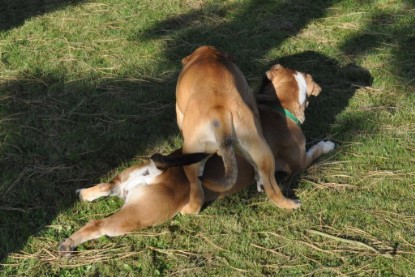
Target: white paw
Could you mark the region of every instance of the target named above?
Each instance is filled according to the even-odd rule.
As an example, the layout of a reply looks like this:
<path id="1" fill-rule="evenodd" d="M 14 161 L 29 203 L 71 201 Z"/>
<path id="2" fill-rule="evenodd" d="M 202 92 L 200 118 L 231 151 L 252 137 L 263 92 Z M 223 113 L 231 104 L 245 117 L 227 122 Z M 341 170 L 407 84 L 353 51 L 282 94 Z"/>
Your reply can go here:
<path id="1" fill-rule="evenodd" d="M 335 146 L 335 144 L 331 141 L 321 141 L 317 144 L 320 145 L 321 149 L 322 149 L 323 153 L 327 153 L 333 150 L 334 150 Z"/>

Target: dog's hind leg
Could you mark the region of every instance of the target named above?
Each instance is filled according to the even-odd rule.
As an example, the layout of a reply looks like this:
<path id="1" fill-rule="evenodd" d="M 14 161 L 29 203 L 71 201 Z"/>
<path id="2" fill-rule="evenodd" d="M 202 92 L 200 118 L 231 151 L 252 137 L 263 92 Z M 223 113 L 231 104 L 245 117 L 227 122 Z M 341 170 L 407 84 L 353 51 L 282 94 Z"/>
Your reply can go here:
<path id="1" fill-rule="evenodd" d="M 185 166 L 183 168 L 185 172 L 186 176 L 190 183 L 189 202 L 185 205 L 181 211 L 182 214 L 198 214 L 204 203 L 204 195 L 202 187 L 201 181 L 199 177 L 203 172 L 206 159 L 200 162 Z M 183 153 L 204 152 L 205 150 L 203 143 L 198 142 L 198 141 L 191 143 L 186 144 L 186 139 L 183 148 Z"/>
<path id="2" fill-rule="evenodd" d="M 301 207 L 300 201 L 288 198 L 284 196 L 276 181 L 274 173 L 275 173 L 275 161 L 271 150 L 264 138 L 260 135 L 259 131 L 253 134 L 252 130 L 258 130 L 257 126 L 252 118 L 252 121 L 245 120 L 244 124 L 253 127 L 247 128 L 248 131 L 243 132 L 242 130 L 237 131 L 240 149 L 243 151 L 244 155 L 247 159 L 255 168 L 257 174 L 257 185 L 263 186 L 266 194 L 279 208 L 293 209 Z"/>
<path id="3" fill-rule="evenodd" d="M 293 209 L 300 207 L 300 201 L 288 198 L 284 196 L 275 179 L 275 163 L 274 158 L 271 151 L 267 145 L 263 143 L 263 147 L 258 147 L 254 149 L 249 153 L 253 162 L 253 166 L 257 169 L 258 175 L 257 184 L 262 185 L 268 197 L 280 208 Z"/>
<path id="4" fill-rule="evenodd" d="M 177 103 L 176 104 L 176 113 L 177 117 L 176 115 L 177 122 L 180 132 L 182 132 L 182 124 L 184 116 L 182 112 L 180 110 Z"/>
<path id="5" fill-rule="evenodd" d="M 198 176 L 202 169 L 204 163 L 198 163 L 193 165 L 185 166 L 184 169 L 187 177 L 190 183 L 190 187 L 189 202 L 185 205 L 181 211 L 181 213 L 186 214 L 198 214 L 204 202 L 204 195 L 200 180 Z"/>

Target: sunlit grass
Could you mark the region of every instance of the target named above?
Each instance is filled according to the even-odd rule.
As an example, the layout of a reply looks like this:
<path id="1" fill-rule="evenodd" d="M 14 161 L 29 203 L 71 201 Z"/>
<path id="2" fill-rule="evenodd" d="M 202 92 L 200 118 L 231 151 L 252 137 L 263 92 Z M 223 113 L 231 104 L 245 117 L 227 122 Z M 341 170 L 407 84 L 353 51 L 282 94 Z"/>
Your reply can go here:
<path id="1" fill-rule="evenodd" d="M 44 1 L 37 6 L 21 0 L 6 4 L 0 12 L 0 237 L 1 274 L 5 276 L 143 275 L 250 276 L 272 275 L 291 276 L 375 275 L 380 276 L 410 276 L 414 274 L 415 170 L 414 26 L 415 6 L 409 1 L 285 1 L 260 2 L 256 1 Z M 283 186 L 298 186 L 296 192 L 304 204 L 299 211 L 278 210 L 265 196 L 256 192 L 255 187 L 211 204 L 198 216 L 179 216 L 161 225 L 118 238 L 103 238 L 82 244 L 72 259 L 62 259 L 56 251 L 58 243 L 92 219 L 108 216 L 123 204 L 119 199 L 109 198 L 90 203 L 77 202 L 75 189 L 109 179 L 124 168 L 141 161 L 154 152 L 168 153 L 182 144 L 176 124 L 174 105 L 176 78 L 181 67 L 180 59 L 202 44 L 210 44 L 232 54 L 254 91 L 268 67 L 277 62 L 311 73 L 323 89 L 321 96 L 311 100 L 304 129 L 310 145 L 322 139 L 331 139 L 338 145 L 334 152 L 321 158 L 308 171 L 280 181 Z"/>

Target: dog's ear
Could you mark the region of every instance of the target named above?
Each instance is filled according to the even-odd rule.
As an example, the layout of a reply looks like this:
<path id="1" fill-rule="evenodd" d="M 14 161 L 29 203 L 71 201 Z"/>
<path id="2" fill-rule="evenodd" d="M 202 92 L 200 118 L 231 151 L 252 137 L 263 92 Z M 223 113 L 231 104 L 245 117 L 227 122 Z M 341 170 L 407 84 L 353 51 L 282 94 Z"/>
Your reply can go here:
<path id="1" fill-rule="evenodd" d="M 283 69 L 283 66 L 279 64 L 275 64 L 277 65 L 273 65 L 270 69 L 271 70 L 266 71 L 266 73 L 265 73 L 268 79 L 271 80 L 273 79 L 277 72 L 279 70 Z"/>
<path id="2" fill-rule="evenodd" d="M 192 58 L 192 54 L 191 54 L 187 56 L 182 59 L 181 62 L 183 66 L 187 64 L 190 60 Z"/>
<path id="3" fill-rule="evenodd" d="M 304 73 L 307 86 L 307 95 L 310 96 L 310 95 L 317 96 L 319 95 L 322 89 L 319 85 L 315 82 L 310 74 L 305 74 Z"/>

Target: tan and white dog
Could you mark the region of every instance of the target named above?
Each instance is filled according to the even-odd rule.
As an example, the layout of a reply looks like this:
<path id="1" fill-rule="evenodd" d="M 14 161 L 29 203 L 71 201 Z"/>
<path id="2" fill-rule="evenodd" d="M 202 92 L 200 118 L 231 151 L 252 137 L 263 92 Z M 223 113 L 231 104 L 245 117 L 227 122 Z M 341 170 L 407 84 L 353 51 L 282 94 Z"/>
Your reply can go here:
<path id="1" fill-rule="evenodd" d="M 275 179 L 275 161 L 270 148 L 263 137 L 257 108 L 254 96 L 251 91 L 243 74 L 227 55 L 210 46 L 201 46 L 182 60 L 183 67 L 178 79 L 176 90 L 176 108 L 177 122 L 184 139 L 183 154 L 199 152 L 217 154 L 222 157 L 225 169 L 225 175 L 220 179 L 216 178 L 205 184 L 215 183 L 223 185 L 223 190 L 228 190 L 235 184 L 238 172 L 234 147 L 255 167 L 258 190 L 264 188 L 266 193 L 278 207 L 291 209 L 300 207 L 300 201 L 287 198 L 283 195 Z M 199 176 L 203 175 L 204 161 L 183 167 L 190 184 L 190 193 L 189 202 L 180 212 L 194 214 L 199 212 L 204 202 L 204 195 Z"/>
<path id="2" fill-rule="evenodd" d="M 308 98 L 311 96 L 317 96 L 321 93 L 321 88 L 318 84 L 314 82 L 311 75 L 285 68 L 281 65 L 277 64 L 267 71 L 257 96 L 264 135 L 274 154 L 276 165 L 276 171 L 283 171 L 289 174 L 308 168 L 314 160 L 323 154 L 329 152 L 334 149 L 335 145 L 332 141 L 321 141 L 317 144 L 313 146 L 306 152 L 306 140 L 300 125 L 305 121 L 305 110 L 308 105 Z"/>
<path id="3" fill-rule="evenodd" d="M 84 201 L 92 201 L 101 197 L 113 195 L 123 198 L 125 202 L 122 208 L 116 213 L 106 218 L 91 221 L 60 244 L 59 250 L 63 254 L 70 255 L 72 250 L 78 245 L 86 241 L 103 236 L 119 236 L 141 228 L 161 223 L 171 218 L 182 210 L 189 200 L 190 185 L 182 166 L 193 162 L 197 162 L 205 158 L 206 154 L 193 154 L 182 156 L 180 148 L 169 156 L 154 155 L 149 163 L 134 166 L 125 170 L 108 183 L 102 183 L 92 187 L 79 190 L 79 198 Z M 285 114 L 281 109 L 287 109 L 296 117 L 304 121 L 304 108 L 310 95 L 318 95 L 321 89 L 312 79 L 310 75 L 305 74 L 286 69 L 281 66 L 275 66 L 267 72 L 267 76 L 258 95 L 259 101 L 268 101 L 266 105 L 259 105 L 262 126 L 266 140 L 270 144 L 276 160 L 277 168 L 288 173 L 304 169 L 315 159 L 334 148 L 334 143 L 322 141 L 305 152 L 305 139 L 300 127 L 296 122 Z M 238 172 L 235 185 L 231 189 L 221 193 L 215 192 L 204 187 L 205 202 L 209 202 L 224 196 L 235 193 L 254 183 L 255 170 L 241 155 L 236 155 L 236 161 Z M 213 180 L 225 175 L 222 159 L 214 154 L 206 163 L 203 175 L 205 180 Z M 279 99 L 278 109 L 270 108 L 270 101 Z M 216 184 L 211 184 L 212 189 L 216 185 L 218 190 L 223 190 L 223 186 Z"/>

